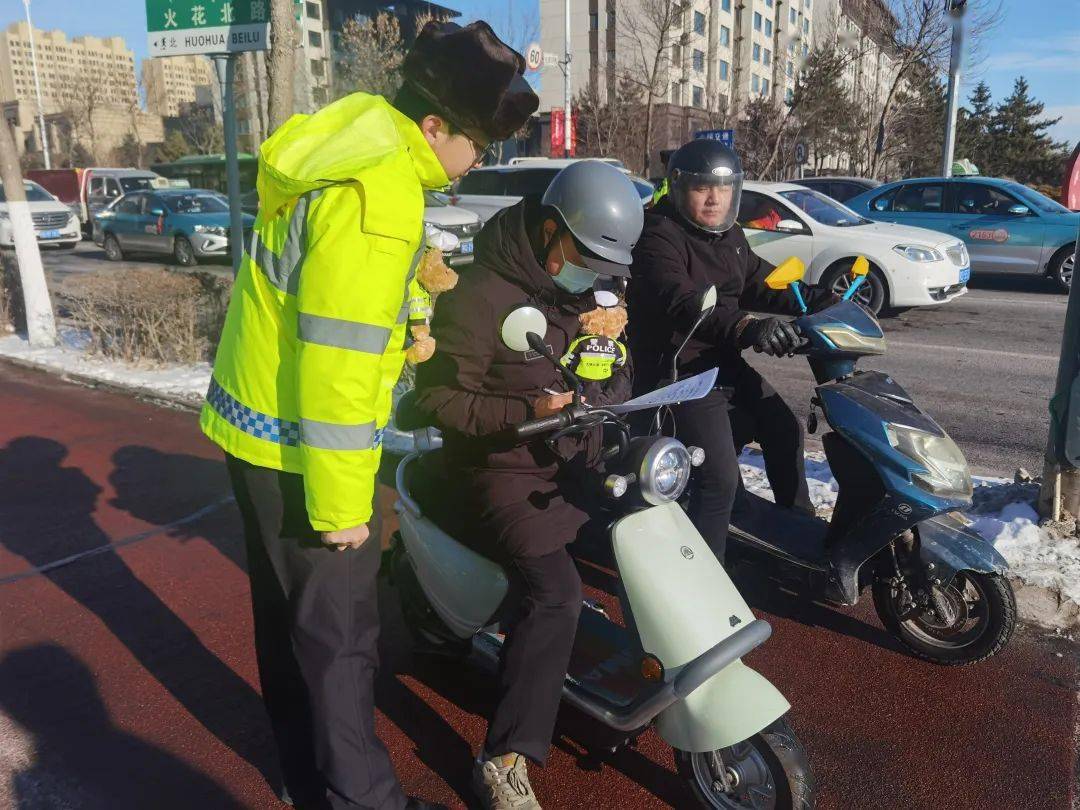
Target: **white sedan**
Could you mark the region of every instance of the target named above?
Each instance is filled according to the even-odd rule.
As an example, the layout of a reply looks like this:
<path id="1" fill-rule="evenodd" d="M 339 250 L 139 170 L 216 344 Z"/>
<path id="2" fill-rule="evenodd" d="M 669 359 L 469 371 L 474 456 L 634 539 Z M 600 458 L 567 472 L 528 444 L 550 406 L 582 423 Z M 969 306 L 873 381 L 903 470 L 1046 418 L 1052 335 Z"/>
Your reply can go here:
<path id="1" fill-rule="evenodd" d="M 805 281 L 842 293 L 850 282 L 849 270 L 856 256 L 867 257 L 871 268 L 867 279 L 854 298 L 877 313 L 885 309 L 940 304 L 965 294 L 970 273 L 970 260 L 963 242 L 937 231 L 870 221 L 821 193 L 790 183 L 745 183 L 738 219 L 754 252 L 774 265 L 793 255 L 799 257 L 807 267 Z"/>

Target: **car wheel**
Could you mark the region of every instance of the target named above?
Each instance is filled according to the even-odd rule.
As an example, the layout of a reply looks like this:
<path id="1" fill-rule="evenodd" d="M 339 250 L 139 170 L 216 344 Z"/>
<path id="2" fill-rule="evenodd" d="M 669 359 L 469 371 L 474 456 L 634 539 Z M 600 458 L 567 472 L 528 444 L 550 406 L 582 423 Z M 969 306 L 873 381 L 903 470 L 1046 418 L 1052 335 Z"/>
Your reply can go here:
<path id="1" fill-rule="evenodd" d="M 886 284 L 882 275 L 878 268 L 872 265 L 865 281 L 854 294 L 853 300 L 865 307 L 876 315 L 886 308 L 888 303 L 888 292 Z M 820 286 L 842 296 L 852 284 L 851 269 L 854 260 L 848 260 L 837 264 L 827 270 L 820 282 Z"/>
<path id="2" fill-rule="evenodd" d="M 1060 249 L 1052 258 L 1048 266 L 1048 275 L 1059 287 L 1062 291 L 1066 293 L 1070 290 L 1075 260 L 1074 245 L 1070 244 Z"/>
<path id="3" fill-rule="evenodd" d="M 124 258 L 123 252 L 117 238 L 110 233 L 105 235 L 103 243 L 103 247 L 107 258 L 111 261 L 122 261 Z"/>
<path id="4" fill-rule="evenodd" d="M 173 254 L 177 263 L 182 266 L 189 267 L 197 265 L 198 261 L 194 250 L 190 242 L 186 237 L 180 236 L 174 237 L 174 247 Z"/>

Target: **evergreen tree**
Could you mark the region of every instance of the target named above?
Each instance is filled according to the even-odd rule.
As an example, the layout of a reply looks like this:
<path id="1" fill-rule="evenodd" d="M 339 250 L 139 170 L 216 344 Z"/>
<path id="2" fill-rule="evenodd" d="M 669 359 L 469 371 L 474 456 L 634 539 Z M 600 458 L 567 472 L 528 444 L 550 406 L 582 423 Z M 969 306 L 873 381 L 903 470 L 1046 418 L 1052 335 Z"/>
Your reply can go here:
<path id="1" fill-rule="evenodd" d="M 969 97 L 969 107 L 961 107 L 958 115 L 957 138 L 955 153 L 957 159 L 967 158 L 976 164 L 984 175 L 992 175 L 996 167 L 991 142 L 990 129 L 994 116 L 991 92 L 985 81 L 980 81 Z"/>
<path id="2" fill-rule="evenodd" d="M 997 106 L 990 128 L 990 150 L 993 156 L 991 164 L 995 175 L 1009 177 L 1026 184 L 1055 184 L 1059 182 L 1068 156 L 1066 144 L 1056 143 L 1046 132 L 1061 119 L 1042 119 L 1045 105 L 1029 96 L 1029 85 L 1022 76 L 1015 80 L 1013 93 Z"/>
<path id="3" fill-rule="evenodd" d="M 944 86 L 936 75 L 928 71 L 913 73 L 909 86 L 901 91 L 894 106 L 895 113 L 892 126 L 892 134 L 887 143 L 885 165 L 895 166 L 901 177 L 935 176 L 940 174 L 942 161 L 944 128 L 946 116 L 946 94 Z"/>

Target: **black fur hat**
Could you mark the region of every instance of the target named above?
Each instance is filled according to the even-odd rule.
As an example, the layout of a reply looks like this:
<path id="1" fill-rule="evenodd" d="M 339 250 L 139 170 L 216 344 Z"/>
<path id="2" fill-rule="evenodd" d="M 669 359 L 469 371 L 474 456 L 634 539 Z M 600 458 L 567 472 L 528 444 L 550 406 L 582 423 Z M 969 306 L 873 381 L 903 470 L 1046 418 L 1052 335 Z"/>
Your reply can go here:
<path id="1" fill-rule="evenodd" d="M 524 79 L 525 60 L 520 54 L 501 41 L 486 22 L 476 21 L 464 27 L 450 22 L 429 22 L 418 35 L 403 64 L 404 80 L 420 95 L 433 103 L 453 125 L 475 140 L 482 143 L 508 138 L 522 126 L 539 106 L 539 98 Z"/>

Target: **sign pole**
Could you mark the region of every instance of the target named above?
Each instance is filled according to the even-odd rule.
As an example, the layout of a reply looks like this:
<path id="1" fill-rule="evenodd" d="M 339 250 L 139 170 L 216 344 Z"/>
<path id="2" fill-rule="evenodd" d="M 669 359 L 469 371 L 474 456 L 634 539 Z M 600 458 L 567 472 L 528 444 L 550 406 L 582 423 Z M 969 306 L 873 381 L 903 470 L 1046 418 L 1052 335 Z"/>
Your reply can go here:
<path id="1" fill-rule="evenodd" d="M 947 0 L 946 10 L 951 19 L 952 33 L 947 101 L 946 127 L 943 150 L 942 176 L 947 178 L 952 177 L 952 166 L 955 152 L 957 117 L 959 104 L 963 43 L 963 17 L 966 0 Z"/>
<path id="2" fill-rule="evenodd" d="M 235 54 L 213 54 L 213 58 L 221 90 L 224 131 L 224 141 L 226 160 L 227 191 L 230 213 L 230 246 L 234 277 L 238 274 L 245 246 L 240 191 L 239 167 L 237 149 L 237 132 L 234 85 L 235 63 Z"/>

